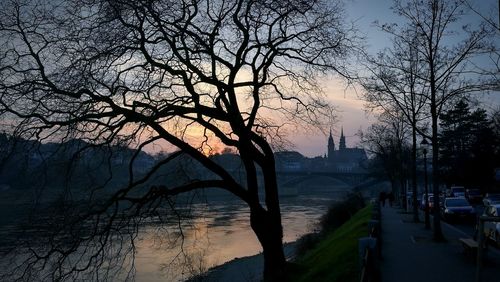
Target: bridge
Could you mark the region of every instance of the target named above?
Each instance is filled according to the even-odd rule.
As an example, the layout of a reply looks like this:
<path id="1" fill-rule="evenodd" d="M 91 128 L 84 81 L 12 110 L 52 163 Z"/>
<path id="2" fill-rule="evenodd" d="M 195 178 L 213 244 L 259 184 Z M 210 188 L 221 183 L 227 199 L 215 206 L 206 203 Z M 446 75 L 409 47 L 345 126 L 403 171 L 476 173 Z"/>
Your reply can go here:
<path id="1" fill-rule="evenodd" d="M 361 171 L 319 171 L 321 170 L 315 171 L 298 170 L 296 171 L 277 171 L 277 175 L 278 181 L 287 181 L 281 183 L 291 184 L 295 183 L 297 184 L 304 181 L 315 178 L 320 177 L 327 177 L 345 183 L 346 185 L 355 186 L 362 183 L 366 181 L 369 176 L 367 172 Z"/>
<path id="2" fill-rule="evenodd" d="M 319 170 L 315 171 L 299 170 L 294 171 L 289 170 L 287 171 L 277 171 L 277 180 L 281 195 L 307 194 L 310 193 L 329 193 L 346 194 L 351 192 L 358 186 L 368 181 L 369 177 L 367 173 L 363 171 L 333 171 Z"/>
<path id="3" fill-rule="evenodd" d="M 368 187 L 374 181 L 365 170 L 348 171 L 330 170 L 301 170 L 277 170 L 277 180 L 281 196 L 291 196 L 299 194 L 320 193 L 335 193 L 344 194 L 360 190 L 358 188 L 368 183 Z M 231 170 L 232 174 L 236 176 L 243 177 L 244 172 L 241 170 Z M 263 180 L 262 175 L 259 175 L 259 184 L 263 184 Z"/>

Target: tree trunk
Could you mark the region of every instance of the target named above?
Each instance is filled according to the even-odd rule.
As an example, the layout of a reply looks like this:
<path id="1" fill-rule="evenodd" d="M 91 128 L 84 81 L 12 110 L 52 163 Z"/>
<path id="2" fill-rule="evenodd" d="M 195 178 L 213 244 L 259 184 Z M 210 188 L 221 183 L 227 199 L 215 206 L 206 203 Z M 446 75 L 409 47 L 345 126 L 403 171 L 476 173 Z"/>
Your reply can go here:
<path id="1" fill-rule="evenodd" d="M 446 240 L 445 239 L 442 232 L 440 221 L 440 208 L 439 185 L 439 148 L 438 144 L 437 131 L 437 114 L 435 117 L 433 114 L 432 121 L 432 141 L 433 155 L 432 182 L 434 207 L 433 208 L 433 214 L 434 240 L 438 242 Z M 430 108 L 435 108 L 434 106 Z"/>
<path id="2" fill-rule="evenodd" d="M 444 237 L 442 231 L 440 221 L 440 208 L 439 185 L 439 163 L 438 128 L 437 90 L 436 79 L 435 58 L 433 41 L 431 35 L 431 40 L 428 41 L 428 46 L 429 54 L 428 58 L 430 90 L 431 94 L 430 100 L 431 122 L 432 132 L 431 136 L 432 144 L 432 185 L 434 206 L 433 207 L 433 239 L 437 242 L 444 241 Z"/>
<path id="3" fill-rule="evenodd" d="M 431 135 L 433 153 L 432 151 L 432 188 L 434 197 L 433 198 L 434 203 L 433 210 L 434 217 L 433 218 L 433 232 L 434 241 L 440 242 L 445 240 L 442 231 L 440 221 L 440 213 L 439 180 L 439 162 L 438 164 L 439 158 L 438 131 L 438 117 L 436 97 L 437 93 L 436 86 L 436 81 L 435 77 L 433 61 L 431 60 L 429 65 L 430 73 L 431 99 L 430 108 L 431 112 L 432 130 L 432 137 Z"/>
<path id="4" fill-rule="evenodd" d="M 416 161 L 417 155 L 417 146 L 416 141 L 417 143 L 416 134 L 416 124 L 412 124 L 412 166 L 411 164 L 412 170 L 412 187 L 413 193 L 412 197 L 413 205 L 413 218 L 414 222 L 419 222 L 418 208 L 417 189 Z M 415 116 L 414 115 L 414 120 L 416 120 Z"/>
<path id="5" fill-rule="evenodd" d="M 280 214 L 277 215 L 272 212 L 266 210 L 259 205 L 250 208 L 250 218 L 251 226 L 257 237 L 263 249 L 264 263 L 264 281 L 285 281 L 287 280 L 285 268 L 286 264 L 286 261 L 283 250 L 283 241 L 282 243 L 283 232 L 281 223 Z"/>
<path id="6" fill-rule="evenodd" d="M 400 189 L 404 191 L 406 206 L 405 211 L 407 211 L 408 207 L 408 188 L 406 184 L 407 181 L 406 178 L 404 170 L 404 166 L 401 162 L 401 170 L 399 176 L 399 183 Z"/>

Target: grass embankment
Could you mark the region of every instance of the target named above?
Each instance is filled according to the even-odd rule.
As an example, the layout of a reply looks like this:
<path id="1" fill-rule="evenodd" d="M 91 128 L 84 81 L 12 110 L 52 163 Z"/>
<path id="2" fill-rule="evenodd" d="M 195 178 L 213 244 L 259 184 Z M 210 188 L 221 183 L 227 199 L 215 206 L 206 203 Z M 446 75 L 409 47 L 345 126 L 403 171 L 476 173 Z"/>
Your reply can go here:
<path id="1" fill-rule="evenodd" d="M 372 205 L 369 205 L 360 210 L 351 218 L 346 222 L 335 230 L 330 232 L 313 248 L 297 259 L 296 265 L 299 270 L 293 279 L 295 282 L 304 281 L 359 281 L 359 275 L 358 239 L 368 235 L 368 222 L 371 218 Z"/>

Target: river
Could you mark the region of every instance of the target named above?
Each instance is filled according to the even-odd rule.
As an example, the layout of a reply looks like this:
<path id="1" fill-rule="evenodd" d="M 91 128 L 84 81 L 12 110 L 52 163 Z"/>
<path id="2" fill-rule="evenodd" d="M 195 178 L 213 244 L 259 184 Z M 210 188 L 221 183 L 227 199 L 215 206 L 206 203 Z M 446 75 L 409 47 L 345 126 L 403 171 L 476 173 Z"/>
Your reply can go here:
<path id="1" fill-rule="evenodd" d="M 183 255 L 178 256 L 179 248 L 170 249 L 170 244 L 162 244 L 162 239 L 168 238 L 168 235 L 152 226 L 145 227 L 140 231 L 135 260 L 137 281 L 182 281 L 190 276 L 207 270 L 208 268 L 222 264 L 235 258 L 258 254 L 262 250 L 254 234 L 249 225 L 249 210 L 245 205 L 235 200 L 228 201 L 212 201 L 208 205 L 202 204 L 194 205 L 194 209 L 200 211 L 200 216 L 194 219 L 192 227 L 184 230 L 184 248 L 188 263 Z M 316 229 L 318 220 L 327 210 L 329 205 L 336 200 L 336 194 L 323 194 L 319 195 L 301 195 L 281 199 L 282 223 L 284 230 L 284 242 L 293 242 L 303 235 Z"/>
<path id="2" fill-rule="evenodd" d="M 182 233 L 184 240 L 179 240 L 179 228 L 174 224 L 154 223 L 147 220 L 140 227 L 134 243 L 135 249 L 133 260 L 134 264 L 135 281 L 182 281 L 194 275 L 199 274 L 214 266 L 220 265 L 236 258 L 254 255 L 261 252 L 261 248 L 249 224 L 249 210 L 243 202 L 230 197 L 216 197 L 190 205 L 191 215 L 188 224 L 183 224 Z M 293 242 L 306 233 L 313 232 L 317 227 L 318 220 L 333 202 L 343 195 L 343 193 L 333 192 L 326 193 L 322 192 L 314 194 L 300 195 L 281 198 L 280 202 L 282 213 L 282 223 L 284 230 L 284 242 Z M 125 263 L 124 271 L 114 277 L 114 281 L 123 281 L 132 265 Z M 4 257 L 0 262 L 5 263 L 13 259 Z M 0 234 L 7 235 L 9 229 L 1 230 Z"/>

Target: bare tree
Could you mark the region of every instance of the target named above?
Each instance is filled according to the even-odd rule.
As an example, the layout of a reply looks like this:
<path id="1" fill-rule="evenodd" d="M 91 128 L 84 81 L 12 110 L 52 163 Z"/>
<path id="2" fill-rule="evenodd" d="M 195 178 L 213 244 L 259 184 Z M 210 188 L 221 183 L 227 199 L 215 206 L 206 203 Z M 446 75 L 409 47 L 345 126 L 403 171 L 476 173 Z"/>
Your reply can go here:
<path id="1" fill-rule="evenodd" d="M 447 1 L 437 0 L 423 1 L 411 0 L 405 1 L 395 0 L 392 8 L 405 21 L 401 30 L 397 25 L 384 25 L 384 30 L 395 37 L 404 39 L 406 33 L 401 31 L 413 30 L 416 34 L 412 49 L 419 54 L 419 60 L 426 65 L 425 76 L 419 77 L 429 89 L 427 97 L 431 128 L 430 134 L 422 131 L 418 132 L 431 140 L 433 152 L 433 191 L 434 195 L 439 195 L 439 181 L 438 177 L 439 167 L 438 120 L 440 114 L 449 101 L 461 96 L 483 88 L 482 82 L 478 82 L 476 74 L 477 67 L 474 63 L 474 59 L 479 55 L 491 51 L 490 47 L 486 42 L 491 31 L 482 25 L 476 27 L 459 22 L 468 11 L 462 1 Z M 443 240 L 440 222 L 439 209 L 439 197 L 434 197 L 434 239 L 438 241 Z"/>
<path id="2" fill-rule="evenodd" d="M 0 19 L 0 114 L 15 134 L 24 138 L 58 142 L 76 138 L 84 140 L 94 147 L 121 144 L 138 149 L 129 162 L 129 177 L 124 186 L 99 204 L 87 208 L 87 212 L 77 214 L 72 221 L 60 225 L 60 230 L 68 230 L 72 239 L 64 243 L 52 239 L 49 248 L 33 251 L 23 265 L 21 279 L 28 279 L 40 269 L 50 272 L 50 279 L 60 280 L 107 264 L 103 261 L 107 252 L 112 252 L 116 234 L 130 234 L 129 239 L 133 241 L 137 226 L 134 219 L 143 216 L 163 203 L 170 203 L 175 195 L 206 187 L 217 187 L 234 194 L 249 206 L 251 226 L 263 248 L 265 280 L 282 281 L 285 277 L 285 259 L 282 247 L 282 228 L 272 143 L 277 140 L 284 116 L 289 121 L 316 121 L 331 110 L 317 87 L 316 75 L 332 70 L 346 76 L 342 62 L 354 47 L 354 38 L 342 21 L 342 8 L 337 2 L 315 0 L 311 1 L 226 0 L 158 1 L 107 0 L 33 1 L 2 1 Z M 208 179 L 192 179 L 181 184 L 163 183 L 142 188 L 163 166 L 185 154 L 213 175 Z M 133 174 L 132 165 L 141 149 L 161 139 L 180 151 L 161 160 L 141 177 Z M 208 157 L 213 145 L 218 143 L 237 149 L 245 169 L 245 182 L 239 183 L 228 171 Z M 263 175 L 263 185 L 259 188 L 258 173 Z M 77 228 L 76 223 L 91 224 L 85 228 Z M 198 132 L 196 139 L 188 136 L 193 132 Z"/>
<path id="3" fill-rule="evenodd" d="M 418 212 L 416 163 L 417 159 L 417 128 L 427 117 L 425 114 L 426 108 L 428 87 L 421 79 L 425 74 L 426 69 L 420 58 L 421 54 L 418 53 L 415 46 L 416 35 L 413 30 L 404 30 L 400 32 L 398 37 L 394 38 L 393 46 L 380 52 L 376 58 L 368 58 L 367 70 L 369 70 L 370 76 L 361 80 L 361 83 L 365 89 L 364 98 L 367 102 L 368 109 L 381 109 L 388 114 L 401 115 L 411 128 L 412 134 L 412 160 L 411 165 L 412 169 L 413 211 L 413 217 L 415 222 L 419 222 Z"/>
<path id="4" fill-rule="evenodd" d="M 408 178 L 408 167 L 409 163 L 408 148 L 409 126 L 402 114 L 397 115 L 393 112 L 381 112 L 377 118 L 377 122 L 371 125 L 365 132 L 361 132 L 360 138 L 361 142 L 368 152 L 374 156 L 373 160 L 376 164 L 371 167 L 376 170 L 383 170 L 376 173 L 380 173 L 390 180 L 392 188 L 392 192 L 398 196 L 403 195 L 404 205 L 406 206 L 406 185 Z"/>
<path id="5" fill-rule="evenodd" d="M 464 4 L 475 14 L 481 18 L 485 25 L 489 26 L 492 29 L 497 30 L 491 34 L 493 43 L 493 47 L 491 49 L 488 53 L 488 63 L 483 66 L 479 66 L 479 72 L 488 79 L 485 80 L 484 86 L 494 91 L 500 91 L 500 49 L 498 44 L 500 36 L 500 2 L 497 3 L 497 9 L 493 10 L 489 7 L 487 7 L 491 9 L 481 11 L 477 6 L 478 3 L 474 3 L 473 1 L 463 0 Z"/>

